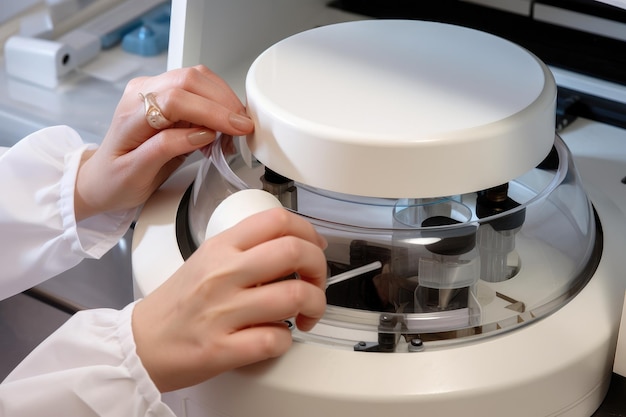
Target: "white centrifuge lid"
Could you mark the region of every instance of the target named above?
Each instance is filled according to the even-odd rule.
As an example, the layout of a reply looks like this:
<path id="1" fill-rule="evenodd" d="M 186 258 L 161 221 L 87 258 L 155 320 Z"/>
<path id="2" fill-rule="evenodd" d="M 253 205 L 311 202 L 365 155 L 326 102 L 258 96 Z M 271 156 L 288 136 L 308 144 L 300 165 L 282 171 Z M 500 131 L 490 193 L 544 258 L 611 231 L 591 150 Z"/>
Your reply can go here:
<path id="1" fill-rule="evenodd" d="M 326 26 L 300 33 L 275 44 L 259 56 L 249 70 L 246 82 L 248 110 L 256 125 L 255 132 L 248 137 L 248 145 L 256 158 L 271 169 L 298 182 L 327 190 L 356 195 L 382 197 L 436 197 L 475 191 L 504 183 L 535 167 L 548 153 L 554 141 L 556 87 L 551 73 L 543 63 L 525 49 L 498 37 L 471 29 L 433 22 L 398 20 L 367 20 Z"/>

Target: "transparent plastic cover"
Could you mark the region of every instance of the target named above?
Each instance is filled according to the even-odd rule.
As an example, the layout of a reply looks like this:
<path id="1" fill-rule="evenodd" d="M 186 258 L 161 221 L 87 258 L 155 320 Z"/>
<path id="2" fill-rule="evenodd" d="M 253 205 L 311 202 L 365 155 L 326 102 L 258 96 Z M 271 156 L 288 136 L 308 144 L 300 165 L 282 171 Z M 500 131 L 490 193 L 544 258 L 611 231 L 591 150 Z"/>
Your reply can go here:
<path id="1" fill-rule="evenodd" d="M 523 326 L 560 308 L 583 287 L 591 275 L 600 241 L 593 210 L 582 188 L 569 152 L 560 138 L 556 137 L 551 157 L 539 166 L 507 184 L 467 194 L 424 199 L 410 197 L 397 199 L 359 197 L 311 188 L 268 172 L 258 163 L 246 164 L 230 138 L 217 141 L 202 164 L 190 195 L 188 214 L 189 227 L 195 246 L 202 242 L 209 217 L 217 205 L 230 194 L 245 188 L 264 188 L 276 195 L 286 207 L 307 218 L 329 242 L 326 252 L 329 274 L 327 291 L 328 308 L 322 321 L 308 337 L 338 343 L 352 344 L 358 341 L 371 340 L 376 349 L 393 349 L 399 340 L 450 341 L 493 334 Z"/>

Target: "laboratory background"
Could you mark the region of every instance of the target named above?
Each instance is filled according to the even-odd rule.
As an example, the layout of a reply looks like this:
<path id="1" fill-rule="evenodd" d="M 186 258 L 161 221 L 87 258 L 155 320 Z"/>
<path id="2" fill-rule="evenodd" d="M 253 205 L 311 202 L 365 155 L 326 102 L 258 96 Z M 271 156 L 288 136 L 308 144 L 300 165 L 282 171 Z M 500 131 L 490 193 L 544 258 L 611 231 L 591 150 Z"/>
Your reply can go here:
<path id="1" fill-rule="evenodd" d="M 30 133 L 51 125 L 70 125 L 88 142 L 100 143 L 128 80 L 157 73 L 203 63 L 227 81 L 247 106 L 258 126 L 251 138 L 236 138 L 238 153 L 234 156 L 215 151 L 209 159 L 198 152 L 149 200 L 126 235 L 101 260 L 85 260 L 75 268 L 0 303 L 0 380 L 4 378 L 29 352 L 77 311 L 100 307 L 121 308 L 150 292 L 179 267 L 204 239 L 218 193 L 226 196 L 245 188 L 270 189 L 284 206 L 309 218 L 329 242 L 328 312 L 309 335 L 293 330 L 295 344 L 285 357 L 224 374 L 198 386 L 165 395 L 166 402 L 180 417 L 438 415 L 549 416 L 626 416 L 626 320 L 622 320 L 626 279 L 626 1 L 563 0 L 0 0 L 0 146 L 9 147 Z M 401 137 L 396 124 L 409 118 L 439 139 L 417 146 Z M 381 130 L 366 118 L 346 116 L 345 109 L 368 109 L 374 102 L 407 111 L 381 115 Z M 321 83 L 338 92 L 334 103 L 319 94 Z M 478 95 L 499 103 L 496 110 L 475 105 Z M 331 129 L 314 128 L 309 121 L 327 123 L 341 133 L 325 137 Z"/>

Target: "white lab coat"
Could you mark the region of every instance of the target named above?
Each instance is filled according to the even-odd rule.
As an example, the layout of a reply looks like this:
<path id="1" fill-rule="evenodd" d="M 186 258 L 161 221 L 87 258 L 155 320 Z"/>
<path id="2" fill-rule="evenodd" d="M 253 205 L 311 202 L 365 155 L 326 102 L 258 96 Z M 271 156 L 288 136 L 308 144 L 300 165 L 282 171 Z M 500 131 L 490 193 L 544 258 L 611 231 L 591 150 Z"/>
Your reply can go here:
<path id="1" fill-rule="evenodd" d="M 0 153 L 0 280 L 0 300 L 14 295 L 74 266 L 86 257 L 100 257 L 114 245 L 126 231 L 136 212 L 131 211 L 103 214 L 76 224 L 73 206 L 74 185 L 82 152 L 94 145 L 85 145 L 75 130 L 60 126 L 41 130 L 22 140 L 11 148 Z M 161 400 L 161 396 L 136 355 L 131 326 L 132 304 L 120 311 L 111 309 L 91 310 L 77 313 L 31 353 L 0 385 L 0 416 L 14 417 L 57 416 L 67 417 L 76 416 L 175 416 Z"/>

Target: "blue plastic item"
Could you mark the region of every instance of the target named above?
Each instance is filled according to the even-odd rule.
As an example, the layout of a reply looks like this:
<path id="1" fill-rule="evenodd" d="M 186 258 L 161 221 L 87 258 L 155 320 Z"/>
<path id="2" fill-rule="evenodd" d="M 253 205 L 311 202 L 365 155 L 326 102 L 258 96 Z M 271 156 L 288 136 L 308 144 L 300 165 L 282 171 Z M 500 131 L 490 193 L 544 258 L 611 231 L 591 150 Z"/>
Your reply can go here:
<path id="1" fill-rule="evenodd" d="M 171 7 L 171 3 L 167 3 L 154 9 L 142 18 L 139 25 L 123 36 L 122 45 L 123 50 L 129 53 L 145 56 L 155 56 L 167 50 L 169 38 Z"/>

